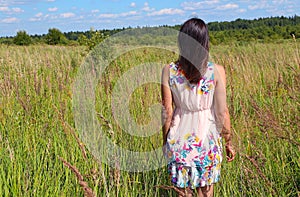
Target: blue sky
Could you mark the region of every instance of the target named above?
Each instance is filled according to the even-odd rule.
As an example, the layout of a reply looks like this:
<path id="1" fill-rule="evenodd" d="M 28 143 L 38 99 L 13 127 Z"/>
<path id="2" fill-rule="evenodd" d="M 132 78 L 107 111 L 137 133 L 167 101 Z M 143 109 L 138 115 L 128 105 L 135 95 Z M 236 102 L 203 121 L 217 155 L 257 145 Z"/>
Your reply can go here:
<path id="1" fill-rule="evenodd" d="M 17 31 L 24 30 L 30 34 L 42 34 L 47 33 L 49 28 L 57 28 L 64 32 L 73 31 L 85 31 L 91 28 L 98 29 L 108 29 L 125 27 L 168 25 L 180 24 L 184 21 L 191 17 L 197 17 L 201 18 L 207 22 L 218 21 L 231 21 L 238 18 L 251 19 L 262 17 L 279 16 L 287 16 L 300 15 L 300 0 L 239 0 L 235 1 L 219 0 L 206 0 L 202 1 L 190 0 L 88 0 L 0 0 L 0 36 L 15 36 Z"/>

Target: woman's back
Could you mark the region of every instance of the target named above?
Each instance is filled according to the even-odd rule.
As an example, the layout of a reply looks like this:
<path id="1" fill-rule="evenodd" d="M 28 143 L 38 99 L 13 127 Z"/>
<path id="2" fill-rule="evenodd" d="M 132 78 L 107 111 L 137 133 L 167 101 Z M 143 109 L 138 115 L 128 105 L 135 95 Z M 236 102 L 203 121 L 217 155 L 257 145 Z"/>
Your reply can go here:
<path id="1" fill-rule="evenodd" d="M 173 182 L 179 187 L 183 187 L 188 183 L 184 183 L 183 178 L 179 182 L 178 173 L 178 169 L 182 169 L 188 167 L 197 178 L 192 180 L 193 181 L 192 186 L 195 187 L 203 186 L 215 182 L 219 179 L 219 171 L 222 158 L 222 150 L 221 146 L 220 135 L 216 128 L 213 106 L 214 88 L 214 63 L 208 63 L 206 73 L 201 79 L 198 84 L 191 84 L 185 77 L 183 72 L 177 64 L 171 63 L 169 70 L 170 74 L 169 79 L 169 84 L 172 94 L 175 107 L 174 113 L 167 140 L 167 148 L 169 163 L 170 163 L 169 168 L 171 172 L 174 171 L 173 176 L 177 180 Z M 203 176 L 198 172 L 204 172 L 210 174 L 207 176 Z M 200 171 L 192 170 L 197 168 L 205 169 Z"/>
<path id="2" fill-rule="evenodd" d="M 213 63 L 209 62 L 207 66 L 207 70 L 205 75 L 201 79 L 198 84 L 191 84 L 185 77 L 183 72 L 180 68 L 178 64 L 170 63 L 170 87 L 172 91 L 174 98 L 174 102 L 177 108 L 181 108 L 188 111 L 199 111 L 206 110 L 211 108 L 213 99 L 214 91 L 214 67 Z"/>

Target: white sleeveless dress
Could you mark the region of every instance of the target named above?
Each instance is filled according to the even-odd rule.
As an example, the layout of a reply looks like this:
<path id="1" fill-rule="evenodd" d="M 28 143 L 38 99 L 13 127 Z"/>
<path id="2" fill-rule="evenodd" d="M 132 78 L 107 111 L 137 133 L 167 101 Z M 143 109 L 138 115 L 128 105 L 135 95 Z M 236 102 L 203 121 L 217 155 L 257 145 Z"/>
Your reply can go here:
<path id="1" fill-rule="evenodd" d="M 208 62 L 206 74 L 202 78 L 198 84 L 190 84 L 183 74 L 178 65 L 174 63 L 170 63 L 170 78 L 169 83 L 175 107 L 170 129 L 167 137 L 166 150 L 166 156 L 168 160 L 168 170 L 170 174 L 172 183 L 178 188 L 190 187 L 193 189 L 196 187 L 201 187 L 215 183 L 219 180 L 222 157 L 222 150 L 221 137 L 219 132 L 216 128 L 214 111 L 213 106 L 213 100 L 215 87 L 214 78 L 214 63 Z"/>

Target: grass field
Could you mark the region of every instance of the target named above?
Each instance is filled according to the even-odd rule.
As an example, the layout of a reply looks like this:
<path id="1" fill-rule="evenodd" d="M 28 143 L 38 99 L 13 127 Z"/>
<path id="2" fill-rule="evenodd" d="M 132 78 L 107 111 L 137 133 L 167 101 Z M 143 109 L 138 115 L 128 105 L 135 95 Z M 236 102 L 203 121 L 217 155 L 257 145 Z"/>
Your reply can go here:
<path id="1" fill-rule="evenodd" d="M 80 196 L 92 194 L 99 196 L 174 196 L 175 192 L 171 189 L 166 168 L 144 172 L 129 172 L 120 170 L 97 161 L 81 141 L 75 126 L 72 108 L 72 86 L 78 70 L 87 53 L 85 47 L 35 46 L 21 47 L 0 45 L 0 196 Z M 300 195 L 300 140 L 299 123 L 300 61 L 299 42 L 291 41 L 269 44 L 254 43 L 233 46 L 221 45 L 211 47 L 211 60 L 226 67 L 228 102 L 231 118 L 235 144 L 238 154 L 234 162 L 230 163 L 223 162 L 221 181 L 215 186 L 215 196 L 288 196 L 295 197 Z M 144 151 L 160 146 L 162 142 L 161 133 L 146 138 L 134 137 L 123 132 L 112 117 L 110 104 L 113 85 L 132 66 L 147 62 L 160 62 L 164 64 L 176 60 L 177 55 L 166 50 L 159 50 L 152 48 L 132 51 L 116 59 L 101 78 L 96 93 L 96 109 L 99 121 L 107 134 L 117 145 L 131 150 Z M 151 121 L 148 110 L 151 105 L 161 102 L 159 84 L 150 83 L 137 88 L 131 95 L 129 109 L 134 119 L 141 124 Z"/>

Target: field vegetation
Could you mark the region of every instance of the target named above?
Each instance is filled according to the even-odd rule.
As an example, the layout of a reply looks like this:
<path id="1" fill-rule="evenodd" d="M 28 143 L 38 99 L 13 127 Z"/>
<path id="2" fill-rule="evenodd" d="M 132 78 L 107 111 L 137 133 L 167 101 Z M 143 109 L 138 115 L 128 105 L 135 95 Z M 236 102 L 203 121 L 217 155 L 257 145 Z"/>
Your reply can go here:
<path id="1" fill-rule="evenodd" d="M 38 44 L 26 46 L 0 44 L 0 195 L 5 196 L 151 196 L 174 196 L 175 192 L 170 183 L 166 167 L 144 172 L 132 172 L 122 171 L 118 165 L 110 166 L 103 163 L 96 158 L 82 141 L 75 125 L 72 101 L 74 97 L 72 88 L 80 67 L 92 45 L 72 46 Z M 227 97 L 231 118 L 234 144 L 238 153 L 236 159 L 231 163 L 223 162 L 221 180 L 215 187 L 215 196 L 283 196 L 296 197 L 300 195 L 300 122 L 299 118 L 300 66 L 300 41 L 291 37 L 278 42 L 264 43 L 257 41 L 212 45 L 210 51 L 212 61 L 224 66 L 227 74 Z M 103 130 L 115 144 L 129 150 L 148 151 L 161 146 L 162 138 L 160 131 L 149 137 L 136 137 L 122 131 L 112 116 L 111 102 L 114 85 L 126 71 L 137 65 L 147 62 L 159 62 L 164 65 L 177 60 L 177 54 L 171 51 L 147 47 L 124 54 L 113 61 L 99 79 L 95 94 L 96 100 L 95 105 L 98 120 Z M 160 84 L 150 83 L 138 87 L 128 99 L 130 113 L 139 124 L 144 124 L 150 121 L 149 106 L 161 103 Z M 120 160 L 112 154 L 112 159 Z"/>

